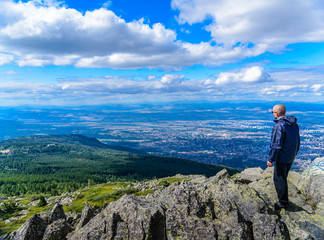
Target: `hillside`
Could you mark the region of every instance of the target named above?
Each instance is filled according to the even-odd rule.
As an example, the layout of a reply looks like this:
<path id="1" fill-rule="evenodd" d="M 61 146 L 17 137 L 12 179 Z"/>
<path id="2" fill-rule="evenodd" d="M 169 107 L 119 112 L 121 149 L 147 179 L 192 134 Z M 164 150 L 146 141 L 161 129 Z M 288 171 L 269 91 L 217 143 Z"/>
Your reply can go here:
<path id="1" fill-rule="evenodd" d="M 324 193 L 321 185 L 324 179 L 323 158 L 318 158 L 301 174 L 293 171 L 289 172 L 289 197 L 291 204 L 287 209 L 275 210 L 273 204 L 277 198 L 272 179 L 273 168 L 262 169 L 258 168 L 247 169 L 242 172 L 231 177 L 225 169 L 210 178 L 200 175 L 177 175 L 172 177 L 141 182 L 125 183 L 121 185 L 116 183 L 103 184 L 84 189 L 78 192 L 47 199 L 49 206 L 41 207 L 34 207 L 37 201 L 30 203 L 24 198 L 14 200 L 26 210 L 7 220 L 7 224 L 0 223 L 0 227 L 9 229 L 11 220 L 13 224 L 27 220 L 20 228 L 10 234 L 1 237 L 8 240 L 23 239 L 140 239 L 237 239 L 281 239 L 288 240 L 324 239 Z M 81 214 L 80 204 L 84 206 Z"/>
<path id="2" fill-rule="evenodd" d="M 144 154 L 146 153 L 138 150 L 125 147 L 122 146 L 108 145 L 101 142 L 95 138 L 91 138 L 84 136 L 80 134 L 67 134 L 65 135 L 40 135 L 20 137 L 19 138 L 11 139 L 3 141 L 0 141 L 0 146 L 3 144 L 32 144 L 39 143 L 50 144 L 48 143 L 54 144 L 52 143 L 61 144 L 69 144 L 82 146 L 95 147 L 99 148 L 106 149 L 121 151 L 125 151 L 131 153 L 137 153 Z"/>
<path id="3" fill-rule="evenodd" d="M 152 156 L 135 153 L 132 149 L 106 145 L 94 138 L 90 138 L 80 135 L 75 134 L 71 135 L 51 135 L 22 137 L 15 139 L 0 141 L 0 195 L 21 195 L 37 193 L 42 193 L 56 195 L 66 192 L 70 192 L 85 186 L 110 181 L 131 181 L 165 177 L 177 174 L 203 174 L 207 176 L 212 176 L 224 168 L 228 170 L 231 175 L 239 171 L 228 167 L 206 164 L 184 159 Z"/>

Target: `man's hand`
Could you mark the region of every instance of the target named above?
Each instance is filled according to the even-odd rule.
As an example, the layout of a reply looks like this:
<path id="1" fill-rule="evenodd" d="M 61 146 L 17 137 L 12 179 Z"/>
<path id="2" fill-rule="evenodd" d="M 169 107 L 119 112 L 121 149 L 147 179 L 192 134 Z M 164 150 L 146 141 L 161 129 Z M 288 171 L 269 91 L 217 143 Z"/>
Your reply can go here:
<path id="1" fill-rule="evenodd" d="M 272 163 L 269 161 L 267 161 L 267 165 L 268 167 L 272 167 Z"/>

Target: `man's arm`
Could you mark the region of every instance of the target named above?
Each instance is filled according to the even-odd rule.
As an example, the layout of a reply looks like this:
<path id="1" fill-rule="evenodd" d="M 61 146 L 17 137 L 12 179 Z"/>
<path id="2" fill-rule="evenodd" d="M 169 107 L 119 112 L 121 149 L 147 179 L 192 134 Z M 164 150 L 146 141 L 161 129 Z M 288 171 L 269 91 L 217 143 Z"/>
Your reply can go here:
<path id="1" fill-rule="evenodd" d="M 299 151 L 300 147 L 300 139 L 299 128 L 297 124 L 298 134 L 298 142 L 296 154 L 296 156 Z"/>
<path id="2" fill-rule="evenodd" d="M 283 146 L 284 132 L 284 130 L 281 125 L 278 124 L 274 126 L 272 133 L 271 139 L 270 150 L 268 160 L 268 162 L 272 163 L 277 161 L 279 154 L 279 153 Z"/>

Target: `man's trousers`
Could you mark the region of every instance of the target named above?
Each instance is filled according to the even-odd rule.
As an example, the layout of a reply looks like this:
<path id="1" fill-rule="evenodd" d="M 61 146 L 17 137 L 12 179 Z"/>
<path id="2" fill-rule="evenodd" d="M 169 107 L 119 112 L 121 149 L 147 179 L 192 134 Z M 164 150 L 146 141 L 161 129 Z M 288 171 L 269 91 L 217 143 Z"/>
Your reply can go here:
<path id="1" fill-rule="evenodd" d="M 276 162 L 274 168 L 274 172 L 273 179 L 276 191 L 278 196 L 279 202 L 281 204 L 285 205 L 289 203 L 288 198 L 288 186 L 287 179 L 288 173 L 291 167 L 292 163 L 287 164 L 279 163 Z"/>

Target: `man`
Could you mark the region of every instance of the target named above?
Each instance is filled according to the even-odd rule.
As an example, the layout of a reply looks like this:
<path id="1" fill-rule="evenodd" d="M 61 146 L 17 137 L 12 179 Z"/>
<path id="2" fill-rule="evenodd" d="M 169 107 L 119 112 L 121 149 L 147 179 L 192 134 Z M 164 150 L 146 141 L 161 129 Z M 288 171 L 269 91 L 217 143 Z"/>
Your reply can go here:
<path id="1" fill-rule="evenodd" d="M 289 203 L 288 198 L 288 188 L 287 179 L 288 173 L 298 151 L 299 151 L 300 143 L 299 127 L 298 126 L 296 117 L 292 116 L 286 116 L 286 109 L 284 105 L 279 104 L 274 106 L 272 112 L 274 116 L 276 124 L 273 128 L 271 138 L 270 151 L 267 166 L 272 167 L 275 162 L 273 179 L 275 187 L 278 197 L 279 201 L 275 203 L 275 210 L 288 207 Z"/>

